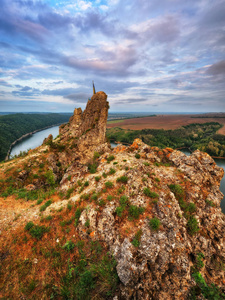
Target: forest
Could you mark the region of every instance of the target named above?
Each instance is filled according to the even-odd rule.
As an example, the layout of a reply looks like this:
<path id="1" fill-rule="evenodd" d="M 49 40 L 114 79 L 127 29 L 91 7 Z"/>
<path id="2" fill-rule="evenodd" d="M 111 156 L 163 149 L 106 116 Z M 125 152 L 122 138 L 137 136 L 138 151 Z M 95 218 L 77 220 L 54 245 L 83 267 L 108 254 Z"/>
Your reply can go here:
<path id="1" fill-rule="evenodd" d="M 225 157 L 225 136 L 217 133 L 217 131 L 223 126 L 216 122 L 206 122 L 208 123 L 200 124 L 194 123 L 189 125 L 183 126 L 178 129 L 173 130 L 155 129 L 132 130 L 122 129 L 118 127 L 107 129 L 107 136 L 111 142 L 119 142 L 124 143 L 131 144 L 135 138 L 139 138 L 143 140 L 142 141 L 151 146 L 156 146 L 160 148 L 170 147 L 174 149 L 187 148 L 193 151 L 197 149 L 206 152 L 212 156 L 219 157 Z"/>
<path id="2" fill-rule="evenodd" d="M 54 113 L 46 114 L 27 114 L 17 113 L 19 114 L 4 115 L 0 116 L 0 161 L 4 160 L 7 154 L 9 148 L 12 143 L 19 138 L 24 135 L 31 132 L 42 129 L 46 127 L 64 123 L 64 122 L 68 122 L 70 116 L 67 114 L 52 114 Z"/>

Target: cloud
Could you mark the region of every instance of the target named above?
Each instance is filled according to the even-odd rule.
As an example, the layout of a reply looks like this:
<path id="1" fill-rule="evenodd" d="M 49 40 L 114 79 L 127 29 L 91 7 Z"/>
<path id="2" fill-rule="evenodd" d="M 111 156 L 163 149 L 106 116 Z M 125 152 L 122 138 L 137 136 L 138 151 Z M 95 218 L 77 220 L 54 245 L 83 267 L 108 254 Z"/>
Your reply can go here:
<path id="1" fill-rule="evenodd" d="M 63 97 L 66 98 L 73 101 L 73 102 L 80 103 L 87 103 L 88 99 L 91 98 L 91 92 L 90 94 L 86 93 L 75 93 L 77 94 L 73 93 L 75 94 L 70 94 Z"/>
<path id="2" fill-rule="evenodd" d="M 225 75 L 225 60 L 222 60 L 212 65 L 207 69 L 207 73 L 213 75 Z"/>

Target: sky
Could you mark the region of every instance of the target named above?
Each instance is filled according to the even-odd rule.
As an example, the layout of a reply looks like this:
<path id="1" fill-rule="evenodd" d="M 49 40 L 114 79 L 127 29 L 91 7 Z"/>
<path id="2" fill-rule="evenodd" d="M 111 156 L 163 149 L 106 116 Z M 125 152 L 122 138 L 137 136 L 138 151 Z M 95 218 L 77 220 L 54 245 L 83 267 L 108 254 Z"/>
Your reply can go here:
<path id="1" fill-rule="evenodd" d="M 44 0 L 0 0 L 0 112 L 72 112 L 77 107 L 84 109 L 87 101 L 92 95 L 92 79 L 97 91 L 103 91 L 107 94 L 111 112 L 225 112 L 225 0 L 92 0 L 66 0 L 62 1 Z"/>

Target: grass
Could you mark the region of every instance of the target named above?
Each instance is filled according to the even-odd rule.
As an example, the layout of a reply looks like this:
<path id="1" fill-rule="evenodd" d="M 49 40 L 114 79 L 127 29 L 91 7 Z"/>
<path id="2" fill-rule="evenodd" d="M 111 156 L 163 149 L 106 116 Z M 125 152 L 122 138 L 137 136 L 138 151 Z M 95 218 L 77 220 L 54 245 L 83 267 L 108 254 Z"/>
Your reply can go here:
<path id="1" fill-rule="evenodd" d="M 66 242 L 62 247 L 63 249 L 69 252 L 73 250 L 75 246 L 75 244 L 70 240 Z"/>
<path id="2" fill-rule="evenodd" d="M 142 234 L 142 230 L 140 230 L 142 229 L 138 230 L 134 237 L 134 238 L 131 242 L 135 247 L 139 247 L 140 243 L 140 241 Z"/>
<path id="3" fill-rule="evenodd" d="M 45 233 L 49 231 L 51 229 L 48 227 L 36 225 L 32 222 L 28 222 L 25 227 L 25 230 L 29 232 L 29 233 L 32 237 L 38 239 L 36 240 L 40 240 L 44 234 Z"/>
<path id="4" fill-rule="evenodd" d="M 52 200 L 48 200 L 45 204 L 40 207 L 40 212 L 45 211 L 47 207 L 51 205 L 52 204 Z"/>

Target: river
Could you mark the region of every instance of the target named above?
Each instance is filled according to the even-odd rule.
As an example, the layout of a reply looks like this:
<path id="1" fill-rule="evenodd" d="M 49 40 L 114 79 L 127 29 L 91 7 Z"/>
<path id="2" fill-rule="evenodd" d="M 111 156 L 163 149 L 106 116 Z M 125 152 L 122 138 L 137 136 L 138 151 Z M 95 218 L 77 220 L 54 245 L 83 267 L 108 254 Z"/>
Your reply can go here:
<path id="1" fill-rule="evenodd" d="M 18 143 L 13 147 L 11 152 L 10 157 L 14 157 L 12 156 L 17 155 L 22 151 L 26 151 L 29 149 L 33 149 L 39 146 L 43 143 L 44 138 L 48 137 L 49 134 L 52 134 L 54 139 L 59 133 L 59 126 L 55 126 L 38 132 Z M 218 166 L 222 167 L 225 171 L 225 159 L 214 159 Z M 224 176 L 221 182 L 220 188 L 221 192 L 225 195 L 225 181 L 225 176 Z M 223 213 L 225 213 L 225 196 L 221 202 L 221 206 Z M 187 155 L 190 155 L 190 152 L 184 150 L 183 152 Z M 111 146 L 114 147 L 117 145 L 113 143 L 112 142 Z"/>

